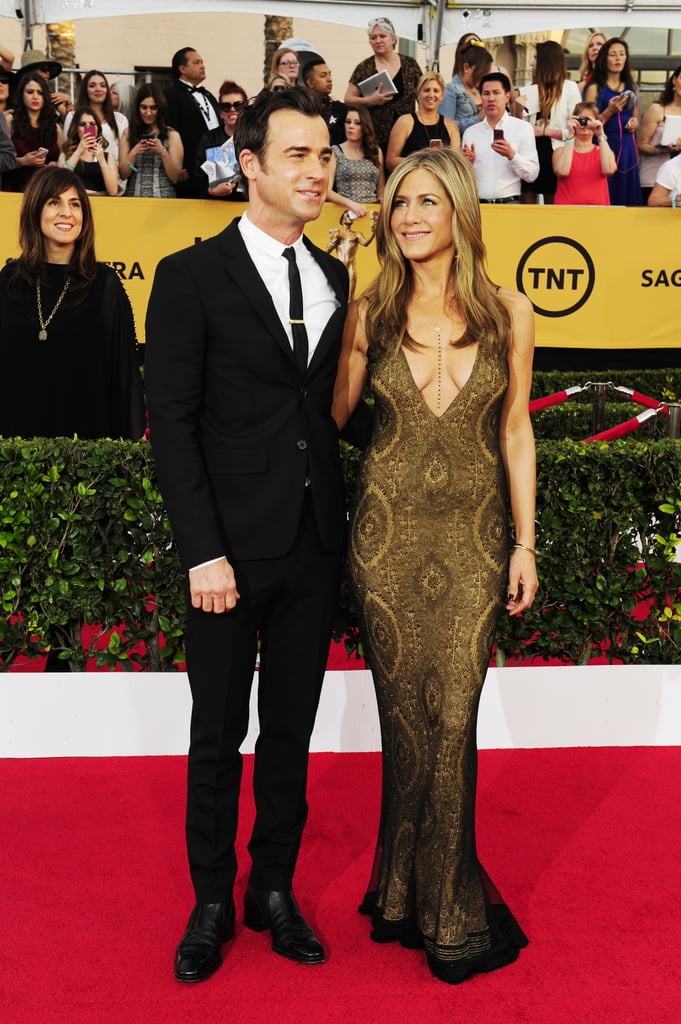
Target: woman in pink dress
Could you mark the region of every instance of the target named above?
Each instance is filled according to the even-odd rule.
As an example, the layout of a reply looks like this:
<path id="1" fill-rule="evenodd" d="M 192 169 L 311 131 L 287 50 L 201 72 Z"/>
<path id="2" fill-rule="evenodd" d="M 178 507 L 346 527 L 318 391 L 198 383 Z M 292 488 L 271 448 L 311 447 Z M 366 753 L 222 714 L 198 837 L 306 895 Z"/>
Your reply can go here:
<path id="1" fill-rule="evenodd" d="M 554 151 L 552 160 L 554 172 L 558 181 L 554 205 L 611 205 L 607 178 L 617 170 L 616 159 L 610 147 L 595 105 L 590 103 L 581 102 L 576 105 L 573 115 L 568 121 L 568 137 L 564 145 Z"/>

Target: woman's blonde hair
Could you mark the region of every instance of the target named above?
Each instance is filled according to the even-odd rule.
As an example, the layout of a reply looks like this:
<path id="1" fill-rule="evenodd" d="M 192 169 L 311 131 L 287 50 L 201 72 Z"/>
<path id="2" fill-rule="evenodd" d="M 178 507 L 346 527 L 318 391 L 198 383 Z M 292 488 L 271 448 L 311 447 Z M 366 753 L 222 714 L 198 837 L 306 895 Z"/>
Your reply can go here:
<path id="1" fill-rule="evenodd" d="M 421 91 L 428 82 L 435 81 L 440 87 L 443 93 L 445 89 L 445 82 L 443 76 L 434 70 L 432 70 L 424 73 L 419 80 L 417 84 L 416 91 L 417 98 Z"/>
<path id="2" fill-rule="evenodd" d="M 593 31 L 587 38 L 585 43 L 581 61 L 578 73 L 580 81 L 586 77 L 586 75 L 593 72 L 593 65 L 588 56 L 588 50 L 594 38 L 601 36 L 604 44 L 607 39 L 605 33 L 598 31 Z"/>
<path id="3" fill-rule="evenodd" d="M 413 293 L 413 277 L 410 265 L 401 252 L 391 226 L 395 200 L 406 177 L 415 170 L 427 170 L 443 189 L 452 206 L 452 235 L 455 253 L 450 272 L 445 305 L 457 309 L 467 325 L 463 335 L 454 345 L 464 347 L 479 341 L 483 346 L 505 353 L 509 344 L 511 328 L 509 313 L 497 295 L 498 288 L 489 280 L 486 269 L 486 250 L 482 237 L 480 210 L 475 177 L 469 161 L 454 151 L 444 148 L 414 152 L 398 165 L 388 179 L 380 212 L 376 236 L 377 250 L 381 272 L 364 295 L 367 301 L 366 320 L 369 349 L 372 358 L 403 345 L 409 348 L 417 347 L 406 331 L 408 309 Z"/>

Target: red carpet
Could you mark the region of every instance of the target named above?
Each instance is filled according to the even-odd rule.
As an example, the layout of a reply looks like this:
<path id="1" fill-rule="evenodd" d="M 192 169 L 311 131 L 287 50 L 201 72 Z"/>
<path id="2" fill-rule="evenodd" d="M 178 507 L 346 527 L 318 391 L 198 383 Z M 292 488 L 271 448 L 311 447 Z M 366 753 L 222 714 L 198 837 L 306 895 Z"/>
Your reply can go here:
<path id="1" fill-rule="evenodd" d="M 329 948 L 329 961 L 321 967 L 301 967 L 271 953 L 267 936 L 246 931 L 240 923 L 220 972 L 197 987 L 177 985 L 172 976 L 172 956 L 192 903 L 183 849 L 184 758 L 2 761 L 0 866 L 2 875 L 0 959 L 0 1021 L 7 1024 L 280 1024 L 311 1021 L 327 1024 L 458 1022 L 462 1024 L 664 1024 L 679 1021 L 681 925 L 674 909 L 681 889 L 681 752 L 671 748 L 488 751 L 481 753 L 479 855 L 531 940 L 515 964 L 451 988 L 431 978 L 421 953 L 369 942 L 367 920 L 356 913 L 371 863 L 378 805 L 379 759 L 376 754 L 313 755 L 309 790 L 311 811 L 296 878 L 299 901 Z M 241 824 L 239 910 L 247 864 L 244 846 L 253 813 L 247 799 Z M 248 757 L 245 782 L 249 787 L 251 761 Z"/>

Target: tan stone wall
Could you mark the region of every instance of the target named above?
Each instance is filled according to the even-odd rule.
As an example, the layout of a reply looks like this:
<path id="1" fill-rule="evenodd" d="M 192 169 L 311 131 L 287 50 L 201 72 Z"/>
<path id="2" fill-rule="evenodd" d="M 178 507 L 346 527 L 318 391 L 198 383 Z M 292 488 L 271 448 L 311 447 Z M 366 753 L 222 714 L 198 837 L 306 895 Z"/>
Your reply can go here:
<path id="1" fill-rule="evenodd" d="M 169 66 L 172 55 L 179 48 L 189 45 L 195 47 L 205 59 L 207 74 L 206 86 L 215 93 L 225 78 L 236 80 L 251 96 L 261 88 L 264 51 L 264 16 L 257 15 L 219 14 L 153 15 L 76 21 L 76 52 L 80 67 L 116 71 L 130 70 L 136 66 Z M 294 36 L 306 39 L 327 59 L 334 75 L 334 98 L 342 99 L 350 75 L 355 65 L 370 53 L 365 30 L 294 18 Z M 20 24 L 12 19 L 0 18 L 0 37 L 18 56 L 22 49 Z M 45 49 L 45 31 L 39 26 L 34 33 L 34 47 Z"/>
<path id="2" fill-rule="evenodd" d="M 264 15 L 212 14 L 146 15 L 76 21 L 76 52 L 80 67 L 116 71 L 132 70 L 136 66 L 169 66 L 172 54 L 182 46 L 194 46 L 204 58 L 207 70 L 207 88 L 216 93 L 225 77 L 237 81 L 251 96 L 261 88 L 264 51 Z M 334 73 L 334 98 L 342 99 L 350 75 L 356 64 L 370 53 L 365 30 L 328 23 L 296 18 L 294 22 L 294 36 L 305 39 L 325 57 Z M 19 56 L 22 47 L 20 22 L 13 19 L 0 18 L 0 38 Z M 445 80 L 449 80 L 453 64 L 455 45 L 446 45 L 440 50 L 440 68 Z M 39 26 L 34 33 L 34 46 L 45 50 L 45 30 Z M 524 37 L 517 37 L 521 65 L 533 47 L 524 47 L 521 41 Z M 489 42 L 489 47 L 494 54 L 505 45 L 502 37 Z M 559 38 L 562 33 L 542 33 L 528 38 Z M 420 46 L 416 56 L 423 67 L 425 62 L 424 51 Z M 513 75 L 512 62 L 506 59 L 502 61 Z"/>

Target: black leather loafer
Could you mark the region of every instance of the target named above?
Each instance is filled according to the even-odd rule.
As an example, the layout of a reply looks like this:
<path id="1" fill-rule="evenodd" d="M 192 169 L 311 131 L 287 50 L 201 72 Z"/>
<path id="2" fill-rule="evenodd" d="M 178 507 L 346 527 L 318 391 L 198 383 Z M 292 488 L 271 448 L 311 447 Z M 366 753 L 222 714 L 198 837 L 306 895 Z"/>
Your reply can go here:
<path id="1" fill-rule="evenodd" d="M 222 956 L 221 945 L 234 937 L 235 915 L 234 902 L 197 903 L 191 914 L 184 934 L 177 948 L 175 959 L 175 977 L 179 982 L 192 983 L 200 982 L 211 976 L 222 965 Z"/>
<path id="2" fill-rule="evenodd" d="M 325 959 L 324 949 L 311 928 L 304 919 L 291 891 L 256 890 L 249 884 L 246 893 L 244 907 L 244 922 L 247 927 L 256 931 L 270 930 L 273 951 L 300 963 L 309 964 L 323 963 Z"/>

